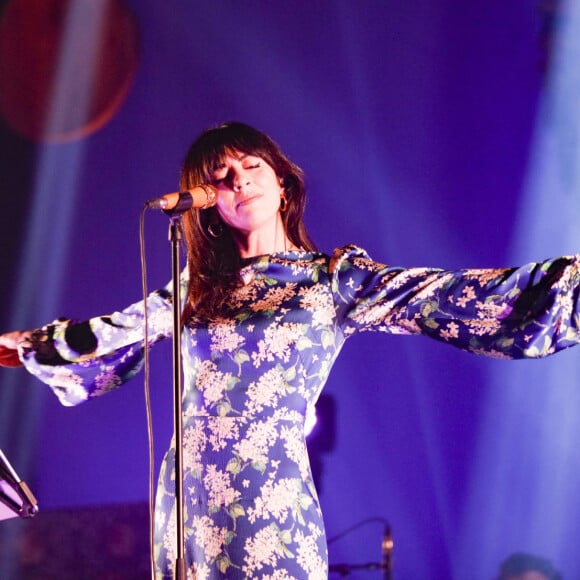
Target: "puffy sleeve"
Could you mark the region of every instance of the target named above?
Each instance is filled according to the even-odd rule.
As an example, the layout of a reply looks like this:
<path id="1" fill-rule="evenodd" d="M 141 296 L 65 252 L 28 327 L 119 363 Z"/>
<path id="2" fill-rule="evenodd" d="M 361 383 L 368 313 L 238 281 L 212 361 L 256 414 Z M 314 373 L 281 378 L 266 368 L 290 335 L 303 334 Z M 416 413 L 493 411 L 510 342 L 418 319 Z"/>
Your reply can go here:
<path id="1" fill-rule="evenodd" d="M 110 391 L 131 378 L 139 371 L 143 364 L 145 340 L 144 300 L 110 315 L 97 317 L 81 322 L 68 319 L 59 319 L 33 332 L 30 342 L 22 347 L 20 357 L 27 370 L 43 382 L 49 385 L 64 406 L 72 406 Z M 148 345 L 172 335 L 172 296 L 168 286 L 149 295 L 147 299 L 148 323 Z"/>
<path id="2" fill-rule="evenodd" d="M 402 334 L 422 334 L 471 352 L 502 358 L 538 358 L 580 343 L 580 256 L 563 257 L 513 268 L 495 269 L 467 269 L 452 271 L 429 268 L 399 268 L 376 263 L 360 248 L 349 246 L 335 251 L 330 263 L 331 284 L 339 323 L 346 336 L 361 331 L 374 330 Z"/>

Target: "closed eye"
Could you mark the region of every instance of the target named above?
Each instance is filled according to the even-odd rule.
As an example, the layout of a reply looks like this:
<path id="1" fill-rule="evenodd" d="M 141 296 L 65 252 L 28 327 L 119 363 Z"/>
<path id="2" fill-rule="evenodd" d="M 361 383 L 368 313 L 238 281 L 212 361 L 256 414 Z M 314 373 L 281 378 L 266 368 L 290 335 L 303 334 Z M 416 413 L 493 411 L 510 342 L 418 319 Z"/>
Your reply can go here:
<path id="1" fill-rule="evenodd" d="M 226 171 L 225 173 L 219 174 L 222 172 L 217 172 L 217 175 L 214 174 L 214 175 L 210 182 L 213 185 L 217 185 L 223 183 L 228 179 L 229 174 L 230 173 Z"/>
<path id="2" fill-rule="evenodd" d="M 231 171 L 227 169 L 227 167 L 224 166 L 216 168 L 216 172 L 220 173 L 220 170 L 226 170 L 226 173 L 222 176 L 217 176 L 212 179 L 211 182 L 212 185 L 219 185 L 225 182 L 227 182 L 230 177 Z M 246 171 L 259 168 L 262 166 L 262 160 L 250 161 L 250 158 L 245 161 L 251 163 L 242 167 Z"/>

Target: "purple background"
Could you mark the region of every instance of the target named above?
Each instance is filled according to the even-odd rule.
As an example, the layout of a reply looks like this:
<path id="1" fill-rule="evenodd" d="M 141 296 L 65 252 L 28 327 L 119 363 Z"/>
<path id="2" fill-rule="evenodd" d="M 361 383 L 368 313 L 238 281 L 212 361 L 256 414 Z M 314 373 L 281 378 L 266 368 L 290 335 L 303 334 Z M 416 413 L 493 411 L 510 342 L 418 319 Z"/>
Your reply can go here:
<path id="1" fill-rule="evenodd" d="M 181 160 L 190 142 L 207 126 L 232 119 L 247 122 L 269 133 L 306 172 L 309 195 L 306 218 L 312 236 L 324 252 L 351 242 L 365 247 L 374 259 L 395 265 L 446 267 L 506 266 L 579 251 L 578 108 L 576 13 L 563 9 L 550 54 L 541 38 L 547 16 L 533 1 L 393 1 L 209 2 L 130 0 L 141 35 L 141 63 L 128 98 L 111 122 L 91 137 L 67 145 L 35 146 L 0 124 L 2 328 L 36 327 L 58 316 L 84 318 L 123 307 L 141 297 L 138 218 L 145 200 L 176 189 Z M 395 578 L 412 580 L 428 578 L 491 579 L 502 559 L 517 549 L 551 557 L 567 578 L 580 578 L 577 544 L 580 536 L 580 457 L 575 448 L 580 435 L 580 352 L 573 350 L 544 361 L 514 362 L 479 358 L 421 338 L 370 334 L 349 340 L 324 390 L 336 405 L 334 450 L 322 455 L 321 496 L 329 538 L 368 518 L 388 519 L 395 539 Z M 33 489 L 42 509 L 145 501 L 147 497 L 147 438 L 142 376 L 103 398 L 73 409 L 62 408 L 49 390 L 21 371 L 0 370 L 0 445 Z M 172 432 L 170 343 L 152 351 L 152 390 L 157 467 Z M 330 546 L 331 564 L 380 561 L 381 522 L 365 524 Z M 150 287 L 164 285 L 171 275 L 166 216 L 150 213 L 145 224 Z M 380 573 L 358 572 L 352 578 L 371 577 Z"/>

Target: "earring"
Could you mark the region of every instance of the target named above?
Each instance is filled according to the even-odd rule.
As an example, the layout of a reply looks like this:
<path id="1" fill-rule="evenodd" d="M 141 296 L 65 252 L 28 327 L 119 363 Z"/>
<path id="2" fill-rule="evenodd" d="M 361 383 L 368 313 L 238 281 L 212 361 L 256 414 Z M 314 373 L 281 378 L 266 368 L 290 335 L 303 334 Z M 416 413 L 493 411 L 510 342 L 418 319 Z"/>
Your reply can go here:
<path id="1" fill-rule="evenodd" d="M 210 236 L 215 239 L 222 238 L 224 231 L 223 225 L 220 221 L 216 221 L 210 223 L 207 227 L 207 231 Z"/>
<path id="2" fill-rule="evenodd" d="M 288 202 L 287 198 L 285 193 L 283 192 L 280 197 L 280 212 L 282 213 L 286 211 L 287 210 Z"/>

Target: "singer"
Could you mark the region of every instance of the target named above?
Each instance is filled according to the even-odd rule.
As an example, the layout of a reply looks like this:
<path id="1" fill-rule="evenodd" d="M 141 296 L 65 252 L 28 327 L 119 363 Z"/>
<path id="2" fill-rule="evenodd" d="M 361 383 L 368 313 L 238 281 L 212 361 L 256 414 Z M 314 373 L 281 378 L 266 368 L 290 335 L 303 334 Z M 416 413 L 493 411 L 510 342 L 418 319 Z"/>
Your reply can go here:
<path id="1" fill-rule="evenodd" d="M 206 209 L 191 208 L 183 215 L 189 265 L 183 275 L 184 469 L 186 558 L 189 578 L 326 579 L 328 571 L 326 541 L 322 516 L 310 470 L 304 436 L 306 410 L 314 405 L 345 340 L 363 331 L 424 335 L 470 352 L 504 358 L 534 358 L 548 355 L 580 343 L 580 257 L 562 257 L 515 268 L 445 271 L 435 268 L 400 268 L 375 262 L 358 246 L 347 245 L 328 255 L 316 250 L 302 223 L 305 195 L 302 173 L 269 137 L 244 123 L 229 123 L 205 131 L 192 145 L 182 166 L 180 192 L 204 183 L 217 189 L 217 204 Z M 35 330 L 1 335 L 0 361 L 7 366 L 21 365 L 51 387 L 64 405 L 75 405 L 103 394 L 134 376 L 141 367 L 144 347 L 142 303 L 137 303 L 109 316 L 78 323 L 61 319 Z M 158 484 L 156 503 L 157 579 L 172 579 L 175 539 L 173 463 L 175 448 L 167 453 Z M 148 301 L 151 318 L 149 342 L 153 344 L 171 335 L 171 296 L 167 288 L 153 293 Z"/>

